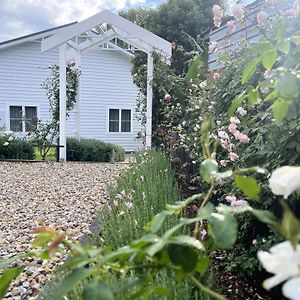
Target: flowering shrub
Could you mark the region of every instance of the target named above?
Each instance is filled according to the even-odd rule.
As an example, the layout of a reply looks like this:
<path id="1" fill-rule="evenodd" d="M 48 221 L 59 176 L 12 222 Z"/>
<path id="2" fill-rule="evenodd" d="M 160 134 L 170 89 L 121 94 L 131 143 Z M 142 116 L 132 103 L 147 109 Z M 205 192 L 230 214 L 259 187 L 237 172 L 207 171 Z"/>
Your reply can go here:
<path id="1" fill-rule="evenodd" d="M 13 132 L 10 132 L 4 131 L 2 135 L 0 135 L 0 158 L 3 159 L 28 159 L 30 160 L 34 159 L 35 155 L 34 147 L 32 143 L 25 139 L 19 139 L 14 137 Z"/>

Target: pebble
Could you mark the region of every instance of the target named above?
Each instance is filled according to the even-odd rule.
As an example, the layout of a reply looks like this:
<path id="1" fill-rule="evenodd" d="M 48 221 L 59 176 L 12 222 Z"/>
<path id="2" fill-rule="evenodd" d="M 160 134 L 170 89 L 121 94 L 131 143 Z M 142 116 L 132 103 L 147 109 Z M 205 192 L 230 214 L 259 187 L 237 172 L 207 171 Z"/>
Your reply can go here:
<path id="1" fill-rule="evenodd" d="M 52 227 L 57 230 L 69 234 L 75 242 L 85 233 L 89 232 L 89 226 L 96 216 L 98 211 L 107 201 L 106 190 L 109 184 L 114 184 L 115 180 L 129 164 L 83 163 L 60 163 L 48 162 L 42 163 L 0 162 L 0 261 L 31 250 L 31 243 L 35 236 L 32 232 L 36 227 L 43 226 Z M 55 267 L 62 264 L 67 257 L 67 253 L 60 253 L 50 261 L 36 260 L 25 258 L 26 269 L 13 283 L 4 299 L 36 299 L 37 291 L 41 290 L 46 281 L 51 278 Z M 19 261 L 12 266 L 16 266 L 23 262 Z"/>

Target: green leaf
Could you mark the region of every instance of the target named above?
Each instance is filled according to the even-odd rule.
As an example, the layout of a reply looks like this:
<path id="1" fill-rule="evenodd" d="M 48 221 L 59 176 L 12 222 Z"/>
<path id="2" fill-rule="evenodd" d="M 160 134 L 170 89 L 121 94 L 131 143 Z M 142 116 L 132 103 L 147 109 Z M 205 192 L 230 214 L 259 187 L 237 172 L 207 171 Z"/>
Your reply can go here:
<path id="1" fill-rule="evenodd" d="M 267 95 L 264 99 L 264 101 L 270 101 L 275 99 L 278 98 L 279 95 L 277 91 L 275 90 L 273 91 Z"/>
<path id="2" fill-rule="evenodd" d="M 254 200 L 258 200 L 259 198 L 260 188 L 257 183 L 257 182 L 254 178 L 246 176 L 236 176 L 235 179 L 235 183 L 238 188 L 242 190 L 245 195 L 249 198 Z"/>
<path id="3" fill-rule="evenodd" d="M 257 58 L 253 58 L 246 66 L 243 71 L 242 80 L 242 84 L 243 84 L 247 83 L 252 76 L 256 70 L 257 66 L 261 61 L 261 58 L 259 57 L 255 57 Z"/>
<path id="4" fill-rule="evenodd" d="M 227 171 L 219 173 L 219 172 L 215 174 L 215 178 L 220 179 L 225 179 L 229 178 L 233 175 L 233 171 L 231 170 L 227 170 Z"/>
<path id="5" fill-rule="evenodd" d="M 176 266 L 180 266 L 185 272 L 192 272 L 196 267 L 198 259 L 198 255 L 194 249 L 188 246 L 176 244 L 169 244 L 167 247 L 167 251 L 171 262 Z"/>
<path id="6" fill-rule="evenodd" d="M 277 99 L 272 106 L 272 110 L 273 116 L 277 124 L 280 124 L 287 114 L 289 107 L 291 104 L 291 102 L 290 101 L 286 101 L 283 99 Z"/>
<path id="7" fill-rule="evenodd" d="M 214 210 L 214 206 L 213 204 L 209 202 L 210 203 L 208 203 L 198 211 L 197 216 L 199 218 L 204 219 L 208 219 L 211 214 L 212 214 Z"/>
<path id="8" fill-rule="evenodd" d="M 209 264 L 209 257 L 207 256 L 203 256 L 199 258 L 198 261 L 197 265 L 196 270 L 197 271 L 199 272 L 201 276 L 204 276 L 207 270 L 208 270 Z"/>
<path id="9" fill-rule="evenodd" d="M 293 74 L 287 74 L 282 76 L 281 76 L 278 81 L 276 88 L 278 92 L 281 97 L 287 100 L 292 99 L 296 99 L 299 97 L 300 93 L 300 80 Z"/>
<path id="10" fill-rule="evenodd" d="M 258 103 L 259 97 L 259 91 L 251 86 L 249 88 L 248 86 L 247 93 L 247 97 L 249 104 L 254 105 Z"/>
<path id="11" fill-rule="evenodd" d="M 17 278 L 24 269 L 24 266 L 18 266 L 20 267 L 12 268 L 11 268 L 4 270 L 0 278 L 0 299 L 2 299 L 5 295 L 12 281 Z"/>
<path id="12" fill-rule="evenodd" d="M 37 236 L 33 241 L 31 244 L 32 246 L 32 248 L 41 247 L 43 247 L 47 245 L 53 238 L 54 237 L 50 234 L 46 232 L 47 233 L 42 233 Z"/>
<path id="13" fill-rule="evenodd" d="M 210 183 L 214 180 L 214 177 L 218 170 L 218 163 L 214 160 L 210 159 L 206 159 L 208 160 L 203 161 L 200 166 L 200 174 L 202 178 L 205 182 Z"/>
<path id="14" fill-rule="evenodd" d="M 205 67 L 204 62 L 203 55 L 199 55 L 189 66 L 188 70 L 185 76 L 186 81 L 189 82 L 192 80 L 194 81 L 198 79 L 198 75 L 200 74 L 202 69 Z"/>
<path id="15" fill-rule="evenodd" d="M 58 300 L 63 299 L 64 296 L 69 292 L 78 286 L 82 281 L 88 277 L 93 273 L 93 269 L 85 268 L 78 268 L 76 269 L 75 269 L 61 281 L 54 291 L 52 297 L 52 299 L 56 299 Z"/>
<path id="16" fill-rule="evenodd" d="M 274 226 L 278 224 L 277 220 L 275 216 L 272 212 L 264 210 L 252 209 L 251 211 L 256 218 L 262 222 L 270 225 Z"/>
<path id="17" fill-rule="evenodd" d="M 281 223 L 278 227 L 279 232 L 282 234 L 285 239 L 290 240 L 294 247 L 295 246 L 299 243 L 298 242 L 300 235 L 300 223 L 298 219 L 295 216 L 285 201 L 281 200 L 280 199 L 280 203 L 283 208 L 283 218 Z"/>
<path id="18" fill-rule="evenodd" d="M 153 233 L 155 233 L 160 230 L 167 216 L 172 215 L 173 214 L 169 211 L 163 211 L 153 217 L 150 223 L 150 231 Z"/>
<path id="19" fill-rule="evenodd" d="M 180 244 L 185 244 L 185 245 L 193 247 L 199 250 L 204 250 L 204 247 L 202 243 L 197 239 L 193 237 L 185 235 L 181 235 L 172 238 L 171 241 Z"/>
<path id="20" fill-rule="evenodd" d="M 290 43 L 287 39 L 286 41 L 282 41 L 277 44 L 277 46 L 278 50 L 286 54 L 290 51 Z"/>
<path id="21" fill-rule="evenodd" d="M 229 108 L 227 113 L 228 115 L 228 117 L 232 117 L 236 111 L 236 109 L 240 106 L 241 106 L 242 103 L 246 97 L 246 95 L 241 95 L 237 97 L 232 101 L 230 108 Z"/>
<path id="22" fill-rule="evenodd" d="M 85 285 L 83 289 L 82 299 L 85 300 L 113 300 L 114 298 L 113 292 L 111 290 L 108 285 L 101 281 L 97 281 Z"/>
<path id="23" fill-rule="evenodd" d="M 224 215 L 222 214 L 217 213 L 213 213 L 209 219 L 208 226 L 209 231 L 209 235 L 212 236 L 217 247 L 221 249 L 226 249 L 232 246 L 235 242 L 237 237 L 237 233 L 238 225 L 236 220 L 235 217 L 229 214 Z"/>
<path id="24" fill-rule="evenodd" d="M 160 240 L 146 248 L 145 251 L 148 255 L 152 257 L 153 256 L 163 249 L 164 248 L 166 243 L 165 242 L 164 240 Z"/>
<path id="25" fill-rule="evenodd" d="M 277 59 L 277 51 L 275 49 L 271 49 L 273 50 L 267 51 L 265 52 L 263 56 L 262 63 L 264 67 L 268 70 L 272 69 L 272 68 L 275 63 Z"/>

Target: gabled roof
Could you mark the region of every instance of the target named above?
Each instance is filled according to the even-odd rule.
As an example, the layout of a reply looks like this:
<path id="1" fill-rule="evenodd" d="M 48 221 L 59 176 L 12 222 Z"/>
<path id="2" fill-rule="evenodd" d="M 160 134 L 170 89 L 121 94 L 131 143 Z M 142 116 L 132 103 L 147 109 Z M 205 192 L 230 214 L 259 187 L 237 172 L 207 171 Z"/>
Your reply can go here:
<path id="1" fill-rule="evenodd" d="M 0 42 L 0 49 L 8 48 L 9 47 L 24 43 L 29 41 L 33 41 L 42 38 L 44 38 L 56 33 L 59 30 L 63 28 L 68 27 L 77 23 L 77 22 L 78 21 L 74 22 L 59 26 L 55 27 L 45 30 L 30 34 L 19 37 L 2 42 Z"/>
<path id="2" fill-rule="evenodd" d="M 172 54 L 172 44 L 165 40 L 143 28 L 135 24 L 120 16 L 115 14 L 108 10 L 105 10 L 101 12 L 69 27 L 59 31 L 55 34 L 42 41 L 42 52 L 44 52 L 59 46 L 73 39 L 74 38 L 92 30 L 103 24 L 107 24 L 111 26 L 116 36 L 121 39 L 136 47 L 139 47 L 147 52 L 154 50 L 170 58 Z M 103 34 L 104 38 L 105 34 Z"/>

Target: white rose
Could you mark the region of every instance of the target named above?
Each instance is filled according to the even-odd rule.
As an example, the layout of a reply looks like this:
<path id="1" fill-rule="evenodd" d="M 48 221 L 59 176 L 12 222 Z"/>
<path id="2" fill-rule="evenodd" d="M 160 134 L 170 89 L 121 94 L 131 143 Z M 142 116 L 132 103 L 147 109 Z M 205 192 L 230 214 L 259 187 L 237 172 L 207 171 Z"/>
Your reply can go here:
<path id="1" fill-rule="evenodd" d="M 263 286 L 268 290 L 281 283 L 289 279 L 294 277 L 298 278 L 297 282 L 298 284 L 296 287 L 294 280 L 296 279 L 292 279 L 286 282 L 283 286 L 283 291 L 284 295 L 290 299 L 296 300 L 300 300 L 299 293 L 299 278 L 300 272 L 299 268 L 300 264 L 300 247 L 298 244 L 295 250 L 289 241 L 285 241 L 274 246 L 270 250 L 270 252 L 262 251 L 258 251 L 257 255 L 261 263 L 268 273 L 274 273 L 274 276 L 264 281 Z"/>
<path id="2" fill-rule="evenodd" d="M 269 180 L 269 185 L 272 191 L 275 195 L 283 195 L 285 199 L 287 199 L 289 195 L 295 191 L 296 190 L 300 188 L 300 167 L 284 166 L 279 168 L 274 171 L 273 172 Z"/>
<path id="3" fill-rule="evenodd" d="M 4 146 L 8 146 L 10 144 L 8 142 L 4 142 L 3 144 Z"/>

